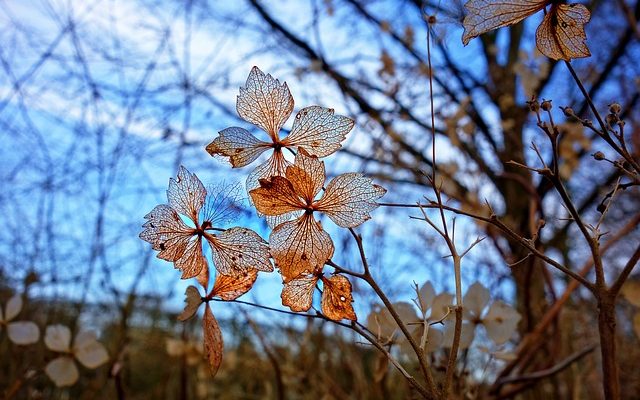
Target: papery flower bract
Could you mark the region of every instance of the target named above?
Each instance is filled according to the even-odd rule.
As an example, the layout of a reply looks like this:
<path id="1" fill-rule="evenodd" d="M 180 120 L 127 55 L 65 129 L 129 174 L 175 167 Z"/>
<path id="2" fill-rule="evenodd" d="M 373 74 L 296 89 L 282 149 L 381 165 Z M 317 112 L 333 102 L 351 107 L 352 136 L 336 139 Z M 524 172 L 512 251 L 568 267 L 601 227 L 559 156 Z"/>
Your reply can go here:
<path id="1" fill-rule="evenodd" d="M 463 298 L 463 319 L 460 343 L 460 348 L 464 349 L 469 347 L 475 335 L 475 330 L 478 325 L 484 326 L 488 337 L 497 345 L 504 344 L 516 331 L 517 325 L 521 318 L 520 314 L 507 304 L 499 300 L 492 303 L 490 307 L 486 311 L 490 298 L 490 292 L 481 284 L 477 282 L 470 286 Z M 453 341 L 455 322 L 455 318 L 449 318 L 445 323 L 445 346 L 450 347 Z"/>
<path id="2" fill-rule="evenodd" d="M 32 344 L 38 341 L 40 334 L 39 328 L 34 322 L 28 321 L 13 321 L 21 311 L 23 306 L 22 298 L 19 294 L 15 294 L 8 301 L 4 310 L 0 307 L 0 333 L 2 330 L 3 326 L 6 326 L 8 336 L 11 341 L 18 345 L 25 345 Z"/>
<path id="3" fill-rule="evenodd" d="M 273 176 L 284 176 L 286 168 L 291 164 L 285 159 L 283 152 L 285 148 L 296 149 L 303 148 L 310 154 L 320 157 L 328 156 L 339 149 L 348 132 L 354 127 L 354 121 L 347 117 L 334 114 L 333 109 L 316 106 L 305 107 L 297 113 L 291 132 L 282 140 L 279 135 L 280 130 L 293 111 L 294 101 L 286 83 L 281 84 L 269 74 L 264 74 L 258 67 L 253 67 L 247 79 L 245 86 L 240 88 L 240 93 L 237 100 L 237 110 L 240 117 L 264 130 L 270 136 L 271 142 L 261 141 L 245 129 L 238 127 L 225 128 L 205 149 L 213 156 L 222 156 L 227 158 L 234 168 L 249 165 L 267 150 L 273 149 L 273 153 L 268 160 L 254 169 L 247 178 L 246 185 L 248 192 L 258 187 L 260 179 L 269 178 Z M 272 227 L 286 218 L 285 216 L 266 218 Z"/>
<path id="4" fill-rule="evenodd" d="M 515 24 L 550 5 L 551 7 L 544 17 L 536 32 L 536 44 L 541 53 L 550 58 L 557 60 L 563 59 L 568 60 L 576 58 L 589 57 L 591 53 L 585 43 L 586 37 L 584 26 L 590 19 L 590 12 L 583 4 L 563 4 L 550 0 L 470 0 L 464 5 L 468 13 L 463 21 L 464 31 L 462 41 L 465 46 L 470 40 L 486 32 L 502 27 Z"/>
<path id="5" fill-rule="evenodd" d="M 311 308 L 314 290 L 318 281 L 321 280 L 323 284 L 323 288 L 321 302 L 321 308 L 324 315 L 331 320 L 336 320 L 346 319 L 355 321 L 357 318 L 352 305 L 353 300 L 352 295 L 352 287 L 350 282 L 345 276 L 339 275 L 334 275 L 327 279 L 320 271 L 313 274 L 303 274 L 285 283 L 281 296 L 283 305 L 290 307 L 291 310 L 296 312 L 307 311 Z"/>
<path id="6" fill-rule="evenodd" d="M 103 345 L 98 342 L 95 334 L 88 332 L 81 332 L 77 334 L 73 342 L 73 347 L 71 344 L 71 332 L 68 327 L 61 325 L 50 325 L 46 329 L 44 342 L 48 349 L 63 354 L 48 363 L 45 368 L 45 372 L 54 383 L 59 387 L 72 385 L 79 379 L 79 373 L 74 359 L 77 359 L 81 364 L 90 369 L 94 369 L 102 365 L 107 362 L 109 358 L 106 350 Z"/>
<path id="7" fill-rule="evenodd" d="M 304 273 L 314 273 L 322 268 L 324 264 L 333 254 L 334 248 L 332 240 L 312 214 L 316 212 L 324 213 L 339 226 L 349 228 L 357 226 L 369 219 L 371 211 L 379 206 L 375 201 L 386 193 L 386 189 L 372 183 L 372 180 L 358 173 L 348 173 L 340 175 L 330 181 L 321 197 L 316 200 L 325 180 L 324 163 L 315 156 L 310 155 L 301 147 L 296 155 L 294 165 L 287 167 L 285 177 L 277 176 L 260 180 L 260 187 L 249 192 L 258 212 L 268 216 L 277 216 L 294 212 L 303 213 L 298 218 L 279 224 L 270 234 L 269 242 L 272 255 L 286 282 Z"/>
<path id="8" fill-rule="evenodd" d="M 144 225 L 140 238 L 152 244 L 152 248 L 159 251 L 157 257 L 174 263 L 175 268 L 182 272 L 182 279 L 197 277 L 199 281 L 206 289 L 209 275 L 208 265 L 202 249 L 202 238 L 206 239 L 210 246 L 215 267 L 222 275 L 239 275 L 251 270 L 272 271 L 273 267 L 269 259 L 268 246 L 258 234 L 248 228 L 234 227 L 217 234 L 212 233 L 213 230 L 222 230 L 214 226 L 219 216 L 213 211 L 224 212 L 214 207 L 205 206 L 207 192 L 198 177 L 181 166 L 176 179 L 171 178 L 167 192 L 168 204 L 157 206 L 144 218 L 148 220 Z M 193 222 L 194 227 L 187 226 L 181 218 L 180 214 L 189 218 Z"/>

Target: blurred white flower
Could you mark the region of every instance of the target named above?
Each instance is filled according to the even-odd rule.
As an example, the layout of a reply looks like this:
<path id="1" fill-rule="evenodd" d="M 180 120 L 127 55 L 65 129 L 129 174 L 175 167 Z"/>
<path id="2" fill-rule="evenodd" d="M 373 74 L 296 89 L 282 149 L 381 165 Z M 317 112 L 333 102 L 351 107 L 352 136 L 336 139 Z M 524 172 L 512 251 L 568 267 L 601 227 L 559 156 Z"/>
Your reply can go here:
<path id="1" fill-rule="evenodd" d="M 80 332 L 75 338 L 71 347 L 71 332 L 68 327 L 61 325 L 51 325 L 46 328 L 45 338 L 44 340 L 47 347 L 51 350 L 62 354 L 57 358 L 48 363 L 45 368 L 45 372 L 54 383 L 59 387 L 73 385 L 79 379 L 79 373 L 74 359 L 77 359 L 81 364 L 90 369 L 94 369 L 107 362 L 109 358 L 106 350 L 103 345 L 98 342 L 94 333 L 90 332 Z"/>
<path id="2" fill-rule="evenodd" d="M 468 348 L 471 344 L 475 335 L 475 330 L 478 325 L 483 325 L 489 338 L 497 345 L 504 344 L 514 333 L 521 318 L 520 314 L 507 304 L 499 300 L 492 303 L 490 307 L 486 310 L 490 297 L 489 290 L 477 281 L 467 291 L 463 299 L 463 321 L 461 333 L 460 346 L 461 349 Z M 445 337 L 444 342 L 446 347 L 452 347 L 455 325 L 455 318 L 448 318 L 445 323 Z"/>
<path id="3" fill-rule="evenodd" d="M 11 322 L 20 312 L 23 306 L 23 302 L 21 296 L 17 294 L 9 299 L 4 310 L 0 306 L 0 333 L 5 326 L 6 326 L 8 337 L 14 343 L 20 345 L 25 345 L 32 344 L 38 341 L 40 334 L 38 326 L 34 323 L 30 321 L 17 321 Z"/>

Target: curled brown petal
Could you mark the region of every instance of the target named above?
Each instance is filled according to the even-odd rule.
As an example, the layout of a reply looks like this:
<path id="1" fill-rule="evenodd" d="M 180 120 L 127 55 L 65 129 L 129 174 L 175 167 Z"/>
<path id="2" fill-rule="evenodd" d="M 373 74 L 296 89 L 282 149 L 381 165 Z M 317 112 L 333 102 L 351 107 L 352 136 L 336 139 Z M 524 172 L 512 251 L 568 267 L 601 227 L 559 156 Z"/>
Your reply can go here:
<path id="1" fill-rule="evenodd" d="M 249 193 L 256 208 L 261 214 L 274 216 L 288 213 L 305 208 L 305 204 L 298 195 L 294 188 L 293 184 L 285 177 L 275 176 L 270 179 L 262 179 L 260 182 L 260 187 L 252 190 Z"/>
<path id="2" fill-rule="evenodd" d="M 291 183 L 296 194 L 304 199 L 309 205 L 321 190 L 325 180 L 325 172 L 324 163 L 314 156 L 310 156 L 304 149 L 300 148 L 296 155 L 294 165 L 287 168 L 286 173 L 286 177 Z"/>
<path id="3" fill-rule="evenodd" d="M 212 312 L 208 303 L 207 302 L 203 322 L 204 352 L 212 377 L 215 377 L 222 361 L 223 349 L 223 340 L 221 331 L 219 325 Z"/>
<path id="4" fill-rule="evenodd" d="M 329 278 L 322 278 L 323 284 L 323 291 L 321 305 L 323 314 L 330 319 L 335 320 L 347 319 L 355 321 L 357 318 L 352 305 L 353 300 L 352 293 L 352 287 L 350 282 L 345 276 L 339 275 L 335 275 Z"/>

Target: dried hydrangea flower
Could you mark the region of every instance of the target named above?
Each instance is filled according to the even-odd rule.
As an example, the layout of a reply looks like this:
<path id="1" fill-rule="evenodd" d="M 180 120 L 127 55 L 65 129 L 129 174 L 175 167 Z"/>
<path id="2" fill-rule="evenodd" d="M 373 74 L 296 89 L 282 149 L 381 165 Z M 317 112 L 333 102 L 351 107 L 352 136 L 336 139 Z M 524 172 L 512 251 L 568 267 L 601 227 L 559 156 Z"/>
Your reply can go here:
<path id="1" fill-rule="evenodd" d="M 303 149 L 299 149 L 293 165 L 286 168 L 285 177 L 277 176 L 260 180 L 260 187 L 249 191 L 257 211 L 268 216 L 276 216 L 293 213 L 302 214 L 296 219 L 279 224 L 270 234 L 269 242 L 271 253 L 286 282 L 304 273 L 312 273 L 321 269 L 326 261 L 333 255 L 334 247 L 330 237 L 314 217 L 315 212 L 323 213 L 339 226 L 349 228 L 357 226 L 369 219 L 371 211 L 379 206 L 376 201 L 386 193 L 385 189 L 378 185 L 373 184 L 371 179 L 357 173 L 347 173 L 339 175 L 329 182 L 322 196 L 317 199 L 325 181 L 325 172 L 324 163 L 315 156 L 310 155 Z"/>
<path id="2" fill-rule="evenodd" d="M 32 344 L 38 341 L 40 334 L 39 328 L 34 322 L 28 321 L 13 321 L 21 311 L 23 306 L 22 296 L 15 294 L 8 301 L 4 310 L 0 306 L 0 333 L 4 327 L 6 327 L 8 336 L 11 341 L 18 345 L 25 345 Z"/>
<path id="3" fill-rule="evenodd" d="M 79 373 L 75 362 L 76 358 L 81 364 L 90 369 L 94 369 L 107 362 L 109 358 L 106 350 L 103 345 L 97 341 L 95 334 L 88 332 L 82 332 L 77 334 L 71 346 L 71 332 L 68 327 L 61 325 L 51 325 L 46 328 L 45 339 L 45 344 L 48 349 L 63 354 L 49 362 L 45 368 L 45 372 L 49 378 L 59 387 L 70 386 L 76 383 L 79 377 Z"/>
<path id="4" fill-rule="evenodd" d="M 174 263 L 175 268 L 182 272 L 182 279 L 197 277 L 201 284 L 206 288 L 208 283 L 208 265 L 202 249 L 203 239 L 207 241 L 212 251 L 213 262 L 218 272 L 224 275 L 242 275 L 251 270 L 272 271 L 273 267 L 269 259 L 268 246 L 258 234 L 248 228 L 236 227 L 225 230 L 215 226 L 220 211 L 213 207 L 205 206 L 207 191 L 196 175 L 191 173 L 181 166 L 176 179 L 171 179 L 167 190 L 168 204 L 157 206 L 144 218 L 148 220 L 144 225 L 140 238 L 152 244 L 153 249 L 159 251 L 157 257 Z M 179 215 L 187 216 L 194 226 L 187 225 Z"/>

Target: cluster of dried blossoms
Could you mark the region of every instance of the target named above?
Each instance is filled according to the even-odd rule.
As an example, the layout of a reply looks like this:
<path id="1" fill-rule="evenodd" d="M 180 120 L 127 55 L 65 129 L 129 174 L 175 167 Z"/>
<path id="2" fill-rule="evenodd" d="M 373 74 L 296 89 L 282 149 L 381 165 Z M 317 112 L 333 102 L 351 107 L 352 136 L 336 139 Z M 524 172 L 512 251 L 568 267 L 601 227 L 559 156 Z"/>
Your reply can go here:
<path id="1" fill-rule="evenodd" d="M 71 344 L 71 332 L 68 327 L 61 325 L 49 325 L 46 329 L 44 340 L 45 346 L 59 356 L 46 364 L 44 371 L 57 387 L 71 386 L 79 380 L 79 373 L 74 359 L 78 360 L 81 364 L 90 369 L 94 369 L 106 363 L 110 357 L 103 345 L 98 342 L 95 334 L 88 332 L 80 332 Z M 6 326 L 8 336 L 11 342 L 20 346 L 35 344 L 40 339 L 40 329 L 33 321 L 13 321 L 19 315 L 23 307 L 23 301 L 21 296 L 17 294 L 9 299 L 4 309 L 0 306 L 0 334 L 2 330 L 2 326 Z"/>
<path id="2" fill-rule="evenodd" d="M 176 179 L 171 179 L 167 193 L 168 203 L 156 207 L 148 214 L 140 237 L 151 244 L 160 258 L 174 263 L 175 268 L 182 272 L 182 279 L 196 278 L 206 292 L 209 286 L 209 265 L 202 248 L 205 240 L 211 249 L 212 260 L 217 272 L 213 289 L 202 297 L 197 287 L 191 286 L 186 291 L 186 308 L 178 319 L 185 320 L 193 316 L 203 302 L 207 303 L 203 320 L 205 351 L 212 373 L 216 373 L 221 362 L 223 342 L 219 327 L 208 304 L 215 297 L 228 301 L 234 300 L 252 288 L 258 271 L 273 272 L 272 258 L 283 278 L 282 303 L 297 312 L 310 310 L 317 283 L 322 282 L 321 310 L 324 316 L 332 320 L 355 319 L 351 284 L 346 276 L 335 273 L 325 277 L 324 267 L 335 251 L 332 240 L 315 216 L 322 213 L 340 227 L 353 228 L 370 219 L 370 212 L 378 206 L 376 202 L 387 191 L 359 173 L 340 174 L 325 185 L 325 165 L 318 159 L 335 153 L 355 123 L 349 117 L 334 115 L 334 110 L 318 106 L 305 107 L 296 114 L 292 129 L 286 137 L 280 138 L 280 130 L 293 111 L 294 101 L 287 85 L 254 67 L 237 99 L 237 111 L 241 118 L 265 131 L 271 141 L 261 141 L 244 128 L 232 127 L 223 130 L 206 148 L 211 155 L 226 158 L 234 168 L 246 166 L 271 149 L 271 156 L 249 174 L 245 184 L 251 200 L 260 215 L 264 216 L 272 230 L 267 244 L 259 235 L 250 229 L 238 227 L 223 229 L 218 215 L 220 196 L 212 200 L 198 177 L 181 167 Z M 293 163 L 285 158 L 284 148 L 296 155 Z"/>

